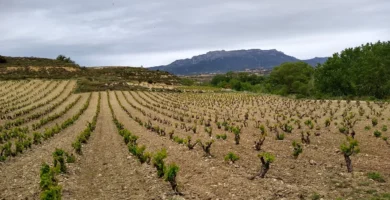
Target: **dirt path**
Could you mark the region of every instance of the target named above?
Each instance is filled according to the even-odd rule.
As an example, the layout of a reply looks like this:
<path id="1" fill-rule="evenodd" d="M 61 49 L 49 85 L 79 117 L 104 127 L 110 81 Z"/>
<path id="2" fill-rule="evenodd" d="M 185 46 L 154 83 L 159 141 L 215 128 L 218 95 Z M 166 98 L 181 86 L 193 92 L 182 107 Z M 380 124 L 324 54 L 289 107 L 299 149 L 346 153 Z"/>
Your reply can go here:
<path id="1" fill-rule="evenodd" d="M 92 135 L 88 144 L 83 147 L 84 154 L 78 162 L 74 165 L 70 176 L 63 180 L 62 184 L 64 189 L 63 194 L 64 199 L 160 199 L 164 198 L 164 193 L 169 191 L 169 187 L 162 180 L 157 178 L 154 169 L 146 164 L 142 165 L 133 157 L 131 157 L 121 136 L 117 133 L 117 129 L 112 121 L 112 116 L 109 109 L 106 93 L 102 93 L 101 106 L 101 112 L 98 118 L 97 126 L 95 131 Z"/>
<path id="2" fill-rule="evenodd" d="M 91 121 L 96 110 L 98 93 L 94 93 L 88 108 L 73 125 L 69 127 L 42 144 L 42 145 L 35 146 L 29 151 L 24 152 L 23 154 L 11 159 L 4 163 L 0 163 L 0 199 L 39 199 L 39 195 L 40 191 L 39 186 L 39 173 L 42 162 L 52 162 L 52 154 L 55 148 L 61 148 L 69 152 L 72 150 L 71 144 L 82 129 L 85 128 L 87 121 Z M 79 108 L 83 105 L 79 103 Z"/>

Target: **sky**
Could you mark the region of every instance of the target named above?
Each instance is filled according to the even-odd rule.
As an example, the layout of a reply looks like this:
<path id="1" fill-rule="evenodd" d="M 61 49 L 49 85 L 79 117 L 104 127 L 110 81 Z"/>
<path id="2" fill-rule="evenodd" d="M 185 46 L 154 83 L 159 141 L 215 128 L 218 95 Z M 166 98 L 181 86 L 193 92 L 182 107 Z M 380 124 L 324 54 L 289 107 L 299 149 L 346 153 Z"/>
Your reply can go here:
<path id="1" fill-rule="evenodd" d="M 300 59 L 329 56 L 346 48 L 358 46 L 367 42 L 386 41 L 390 40 L 390 1 L 386 0 L 294 0 L 198 0 L 194 1 L 184 0 L 77 0 L 0 0 L 0 55 L 11 56 L 28 56 L 54 58 L 61 53 L 70 57 L 82 66 L 141 66 L 148 67 L 168 64 L 178 59 L 190 58 L 193 56 L 216 50 L 261 49 L 275 49 Z"/>

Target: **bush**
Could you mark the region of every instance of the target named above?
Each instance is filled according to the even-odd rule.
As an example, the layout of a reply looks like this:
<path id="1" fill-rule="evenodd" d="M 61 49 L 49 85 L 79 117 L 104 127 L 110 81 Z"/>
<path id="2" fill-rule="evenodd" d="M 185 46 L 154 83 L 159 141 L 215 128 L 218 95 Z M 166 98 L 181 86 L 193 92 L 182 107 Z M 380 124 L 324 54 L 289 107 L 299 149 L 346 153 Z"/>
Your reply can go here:
<path id="1" fill-rule="evenodd" d="M 157 169 L 157 173 L 158 177 L 163 177 L 164 175 L 165 165 L 164 160 L 167 156 L 167 154 L 166 149 L 163 149 L 154 154 L 152 162 L 154 167 Z"/>
<path id="2" fill-rule="evenodd" d="M 378 123 L 378 122 L 377 118 L 372 118 L 372 125 L 375 127 Z"/>
<path id="3" fill-rule="evenodd" d="M 367 174 L 368 178 L 369 178 L 378 182 L 385 182 L 384 178 L 383 178 L 379 172 L 370 172 Z"/>
<path id="4" fill-rule="evenodd" d="M 250 178 L 251 180 L 258 176 L 262 178 L 264 178 L 270 167 L 270 164 L 275 161 L 275 156 L 272 154 L 268 152 L 261 152 L 263 153 L 259 153 L 258 156 L 260 159 L 262 165 L 261 168 L 260 172 L 251 178 Z"/>
<path id="5" fill-rule="evenodd" d="M 165 171 L 165 181 L 168 181 L 170 184 L 172 188 L 176 194 L 180 194 L 178 190 L 176 179 L 177 174 L 179 170 L 179 167 L 174 163 L 170 164 L 169 164 Z"/>
<path id="6" fill-rule="evenodd" d="M 374 136 L 378 138 L 381 137 L 382 133 L 380 131 L 376 130 L 375 132 L 374 130 Z"/>
<path id="7" fill-rule="evenodd" d="M 40 198 L 42 200 L 61 200 L 61 193 L 62 187 L 57 185 L 58 186 L 53 186 L 51 187 L 47 190 L 46 190 L 41 193 Z"/>
<path id="8" fill-rule="evenodd" d="M 210 150 L 211 146 L 214 142 L 214 140 L 211 140 L 203 144 L 201 140 L 197 140 L 197 141 L 202 148 L 205 153 L 205 156 L 209 156 L 210 158 L 212 156 Z"/>
<path id="9" fill-rule="evenodd" d="M 350 158 L 350 156 L 355 155 L 353 154 L 357 154 L 361 151 L 360 150 L 358 146 L 358 141 L 354 139 L 353 138 L 348 136 L 347 139 L 347 141 L 342 143 L 340 147 L 341 150 L 344 156 L 347 166 L 348 173 L 353 171 L 352 166 L 352 162 Z"/>
<path id="10" fill-rule="evenodd" d="M 276 135 L 276 140 L 284 140 L 285 136 L 285 135 L 286 134 L 277 132 Z"/>
<path id="11" fill-rule="evenodd" d="M 216 139 L 220 139 L 225 140 L 227 139 L 227 135 L 225 134 L 217 134 L 216 137 Z"/>
<path id="12" fill-rule="evenodd" d="M 48 190 L 51 186 L 56 185 L 57 181 L 57 180 L 55 177 L 55 171 L 51 169 L 49 165 L 45 163 L 43 163 L 41 167 L 40 174 L 40 186 L 42 190 Z"/>
<path id="13" fill-rule="evenodd" d="M 232 161 L 230 162 L 235 163 L 235 161 L 239 160 L 239 156 L 238 156 L 232 152 L 229 152 L 224 158 L 225 161 Z"/>
<path id="14" fill-rule="evenodd" d="M 65 163 L 65 151 L 61 149 L 56 149 L 55 152 L 53 152 L 54 167 L 57 171 L 58 172 L 66 173 L 67 169 Z"/>
<path id="15" fill-rule="evenodd" d="M 294 158 L 298 158 L 299 154 L 301 154 L 303 151 L 302 145 L 298 143 L 294 140 L 292 143 L 293 149 L 293 154 Z"/>
<path id="16" fill-rule="evenodd" d="M 386 125 L 384 125 L 383 124 L 382 131 L 386 132 L 388 129 Z"/>

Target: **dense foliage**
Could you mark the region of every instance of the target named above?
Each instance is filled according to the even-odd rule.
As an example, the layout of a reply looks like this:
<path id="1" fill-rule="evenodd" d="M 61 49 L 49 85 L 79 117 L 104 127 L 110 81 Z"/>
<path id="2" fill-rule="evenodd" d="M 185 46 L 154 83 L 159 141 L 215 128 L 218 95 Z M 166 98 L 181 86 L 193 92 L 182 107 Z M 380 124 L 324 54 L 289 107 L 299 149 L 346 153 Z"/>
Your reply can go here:
<path id="1" fill-rule="evenodd" d="M 390 93 L 390 42 L 379 42 L 375 43 L 370 43 L 353 48 L 347 48 L 340 53 L 336 53 L 323 64 L 314 68 L 303 62 L 292 62 L 284 63 L 273 69 L 269 76 L 263 76 L 251 75 L 247 73 L 235 73 L 231 72 L 221 75 L 217 75 L 211 80 L 211 85 L 226 88 L 230 88 L 239 91 L 253 91 L 270 93 L 284 95 L 294 94 L 298 97 L 309 96 L 321 97 L 328 96 L 373 97 L 381 99 L 388 97 Z"/>
<path id="2" fill-rule="evenodd" d="M 75 64 L 76 64 L 75 61 L 71 60 L 71 58 L 69 57 L 67 57 L 63 55 L 58 55 L 56 59 L 56 60 L 68 63 Z"/>
<path id="3" fill-rule="evenodd" d="M 340 53 L 336 53 L 323 64 L 316 69 L 315 84 L 319 91 L 319 92 L 336 96 L 373 96 L 377 98 L 383 98 L 390 95 L 390 42 L 378 42 L 373 44 L 369 43 L 358 47 L 346 49 Z"/>
<path id="4" fill-rule="evenodd" d="M 252 74 L 252 75 L 242 72 L 241 73 L 227 72 L 229 73 L 216 75 L 211 81 L 211 85 L 226 88 L 230 88 L 239 91 L 258 91 L 262 89 L 258 86 L 260 86 L 259 84 L 263 83 L 265 79 L 265 77 Z"/>
<path id="5" fill-rule="evenodd" d="M 5 59 L 6 58 L 0 55 L 0 63 L 6 63 L 8 61 Z"/>
<path id="6" fill-rule="evenodd" d="M 285 63 L 273 69 L 269 77 L 269 82 L 267 86 L 268 90 L 282 95 L 291 94 L 296 94 L 309 95 L 311 90 L 314 87 L 310 83 L 313 77 L 314 70 L 311 66 L 306 63 L 302 62 L 295 62 L 293 63 Z"/>

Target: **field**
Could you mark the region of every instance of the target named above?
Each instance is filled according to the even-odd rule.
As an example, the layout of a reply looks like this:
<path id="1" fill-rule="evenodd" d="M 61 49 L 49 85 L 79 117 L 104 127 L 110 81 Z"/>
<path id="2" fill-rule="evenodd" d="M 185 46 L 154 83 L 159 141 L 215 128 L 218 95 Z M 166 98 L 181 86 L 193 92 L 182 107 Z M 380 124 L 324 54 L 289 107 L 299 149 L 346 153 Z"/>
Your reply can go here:
<path id="1" fill-rule="evenodd" d="M 85 93 L 75 93 L 77 82 L 73 80 L 31 80 L 27 81 L 0 81 L 0 199 L 37 199 L 60 192 L 63 199 L 390 199 L 390 146 L 387 138 L 390 134 L 387 127 L 390 123 L 390 107 L 388 102 L 307 100 L 297 100 L 276 96 L 245 93 L 179 93 L 136 91 L 105 91 Z M 348 173 L 346 163 L 351 158 L 352 172 Z M 178 173 L 174 173 L 173 162 L 179 167 Z M 261 172 L 266 172 L 264 178 L 257 176 Z M 166 170 L 158 170 L 162 163 Z M 167 157 L 162 156 L 165 148 Z M 345 148 L 339 148 L 344 142 Z"/>

